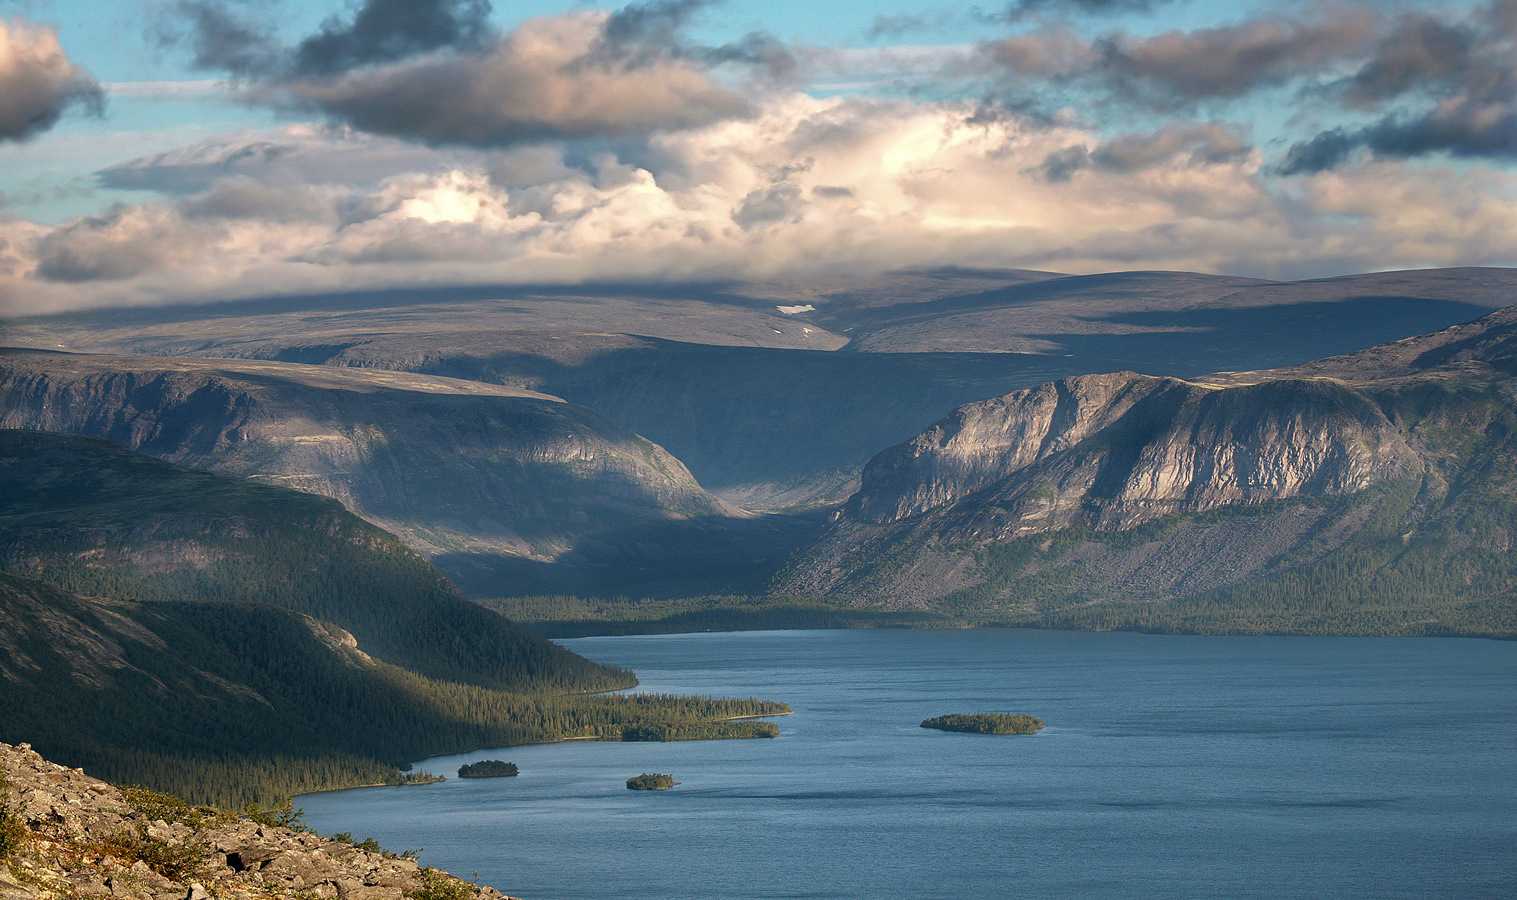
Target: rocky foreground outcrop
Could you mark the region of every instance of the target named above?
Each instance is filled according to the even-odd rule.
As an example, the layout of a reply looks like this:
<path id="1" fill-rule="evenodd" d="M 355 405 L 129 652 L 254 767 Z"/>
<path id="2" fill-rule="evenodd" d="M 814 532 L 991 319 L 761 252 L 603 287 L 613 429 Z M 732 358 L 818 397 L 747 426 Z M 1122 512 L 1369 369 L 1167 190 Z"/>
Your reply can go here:
<path id="1" fill-rule="evenodd" d="M 281 827 L 175 802 L 164 795 L 119 788 L 46 760 L 27 745 L 0 744 L 0 769 L 5 781 L 0 797 L 9 813 L 0 830 L 20 843 L 0 861 L 0 900 L 88 900 L 93 897 L 132 900 L 268 900 L 279 898 L 319 900 L 511 900 L 493 888 L 473 884 L 405 858 L 295 828 Z M 0 851 L 7 847 L 7 838 L 0 834 Z"/>

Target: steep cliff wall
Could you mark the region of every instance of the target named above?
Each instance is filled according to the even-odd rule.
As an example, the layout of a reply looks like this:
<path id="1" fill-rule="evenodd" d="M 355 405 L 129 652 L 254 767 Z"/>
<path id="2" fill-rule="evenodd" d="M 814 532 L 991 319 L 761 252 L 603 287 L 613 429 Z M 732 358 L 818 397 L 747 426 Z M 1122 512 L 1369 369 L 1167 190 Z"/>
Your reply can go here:
<path id="1" fill-rule="evenodd" d="M 1360 491 L 1374 482 L 1419 474 L 1422 464 L 1393 423 L 1371 399 L 1341 383 L 1327 380 L 1287 380 L 1223 389 L 1177 380 L 1120 373 L 1070 378 L 963 407 L 912 440 L 880 453 L 865 468 L 862 487 L 846 504 L 845 517 L 879 525 L 954 507 L 950 529 L 964 539 L 991 540 L 1078 525 L 1116 531 L 1172 513 L 1197 513 L 1232 504 L 1265 502 L 1300 496 L 1336 496 Z"/>

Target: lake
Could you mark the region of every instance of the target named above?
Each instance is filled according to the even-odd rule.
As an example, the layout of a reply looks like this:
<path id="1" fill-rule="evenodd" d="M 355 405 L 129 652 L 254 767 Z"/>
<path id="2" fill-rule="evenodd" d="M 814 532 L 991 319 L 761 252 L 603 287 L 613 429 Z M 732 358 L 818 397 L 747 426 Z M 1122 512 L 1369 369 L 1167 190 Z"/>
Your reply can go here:
<path id="1" fill-rule="evenodd" d="M 570 742 L 439 757 L 418 765 L 451 778 L 431 786 L 355 790 L 300 797 L 308 822 L 319 830 L 375 838 L 392 850 L 423 848 L 422 861 L 530 900 L 715 900 L 719 898 L 1196 898 L 1517 898 L 1517 644 L 1482 640 L 1178 636 L 1009 630 L 914 631 L 859 630 L 730 633 L 589 638 L 562 642 L 588 658 L 636 669 L 642 690 L 767 698 L 790 703 L 778 740 L 635 744 Z M 1026 712 L 1048 725 L 1034 736 L 983 736 L 921 729 L 924 717 L 974 711 Z M 519 777 L 468 781 L 451 777 L 463 762 L 492 758 L 516 762 Z M 681 785 L 665 792 L 629 792 L 625 779 L 643 772 L 671 773 Z"/>

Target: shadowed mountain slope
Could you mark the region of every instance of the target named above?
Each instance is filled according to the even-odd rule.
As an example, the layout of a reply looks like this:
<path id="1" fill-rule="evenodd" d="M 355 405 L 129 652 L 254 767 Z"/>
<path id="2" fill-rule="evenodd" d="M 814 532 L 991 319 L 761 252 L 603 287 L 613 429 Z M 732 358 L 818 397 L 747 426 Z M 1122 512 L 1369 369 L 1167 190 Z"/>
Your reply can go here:
<path id="1" fill-rule="evenodd" d="M 727 717 L 785 712 L 783 704 L 656 696 L 525 696 L 422 677 L 369 657 L 349 633 L 331 624 L 287 610 L 256 603 L 137 602 L 78 596 L 37 581 L 0 573 L 0 742 L 25 738 L 54 758 L 129 783 L 139 783 L 232 808 L 250 800 L 273 807 L 294 792 L 400 779 L 395 765 L 427 756 L 570 737 L 635 740 L 646 731 L 713 738 L 762 736 L 759 723 L 726 721 Z"/>
<path id="2" fill-rule="evenodd" d="M 170 464 L 99 439 L 24 431 L 0 431 L 0 571 L 44 580 L 76 592 L 147 601 L 193 600 L 226 603 L 262 602 L 332 622 L 357 636 L 367 653 L 431 677 L 514 690 L 598 690 L 631 684 L 630 673 L 593 664 L 464 599 L 453 585 L 413 550 L 326 498 Z"/>
<path id="3" fill-rule="evenodd" d="M 724 521 L 740 513 L 705 492 L 668 452 L 596 413 L 527 391 L 428 376 L 282 363 L 116 357 L 0 350 L 0 425 L 103 437 L 172 462 L 244 476 L 335 498 L 432 557 L 461 553 L 547 560 L 569 555 L 622 554 L 649 525 L 674 522 Z"/>

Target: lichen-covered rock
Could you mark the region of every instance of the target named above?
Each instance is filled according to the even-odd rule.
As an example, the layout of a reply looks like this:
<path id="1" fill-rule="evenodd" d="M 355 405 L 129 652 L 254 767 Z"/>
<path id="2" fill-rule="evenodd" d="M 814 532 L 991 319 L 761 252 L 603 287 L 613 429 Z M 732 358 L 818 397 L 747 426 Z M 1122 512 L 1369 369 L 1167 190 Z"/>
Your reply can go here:
<path id="1" fill-rule="evenodd" d="M 179 816 L 155 807 L 146 813 L 133 804 L 132 795 L 76 770 L 50 763 L 25 744 L 14 746 L 0 743 L 0 773 L 8 787 L 8 800 L 28 831 L 25 843 L 6 860 L 0 860 L 0 900 L 282 900 L 297 892 L 313 900 L 407 900 L 441 879 L 474 900 L 512 900 L 491 887 L 476 885 L 419 865 L 415 860 L 373 852 L 299 830 L 264 825 L 216 811 L 183 807 Z"/>

